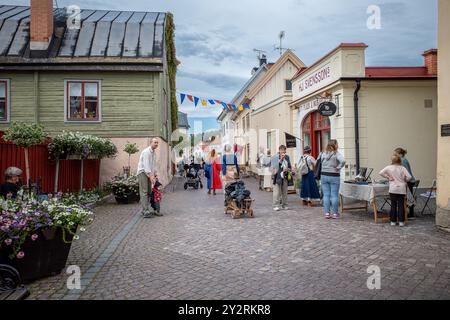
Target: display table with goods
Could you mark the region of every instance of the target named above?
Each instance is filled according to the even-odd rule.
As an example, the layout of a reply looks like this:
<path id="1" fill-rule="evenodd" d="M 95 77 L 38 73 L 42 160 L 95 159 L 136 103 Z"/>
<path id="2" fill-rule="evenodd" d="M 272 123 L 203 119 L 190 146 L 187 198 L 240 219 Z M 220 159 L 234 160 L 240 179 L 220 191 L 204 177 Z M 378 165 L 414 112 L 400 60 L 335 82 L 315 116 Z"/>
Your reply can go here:
<path id="1" fill-rule="evenodd" d="M 34 196 L 27 199 L 0 199 L 1 212 L 0 217 L 0 264 L 12 266 L 19 272 L 22 281 L 28 282 L 49 276 L 59 274 L 65 267 L 71 246 L 72 241 L 78 239 L 77 231 L 84 232 L 85 226 L 93 222 L 93 213 L 88 206 L 71 203 L 71 200 L 56 196 L 50 196 L 48 200 L 39 201 Z"/>
<path id="2" fill-rule="evenodd" d="M 347 181 L 345 182 L 341 182 L 340 187 L 340 208 L 342 212 L 353 210 L 359 210 L 364 209 L 367 213 L 369 206 L 373 206 L 375 224 L 380 220 L 383 222 L 389 222 L 389 215 L 383 215 L 378 208 L 377 199 L 385 199 L 389 197 L 389 184 L 387 181 L 379 182 L 359 182 Z M 345 206 L 344 202 L 344 198 L 348 198 L 364 202 L 364 206 Z M 412 195 L 408 189 L 407 200 L 405 203 L 405 210 L 408 203 L 409 205 L 414 201 Z"/>

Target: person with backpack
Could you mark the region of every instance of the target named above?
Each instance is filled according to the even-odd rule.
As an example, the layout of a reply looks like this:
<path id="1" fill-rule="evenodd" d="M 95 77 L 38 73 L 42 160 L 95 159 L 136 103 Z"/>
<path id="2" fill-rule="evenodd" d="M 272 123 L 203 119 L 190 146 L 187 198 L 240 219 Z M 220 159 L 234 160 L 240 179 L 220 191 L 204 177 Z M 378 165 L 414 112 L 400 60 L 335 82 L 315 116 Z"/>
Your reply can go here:
<path id="1" fill-rule="evenodd" d="M 338 213 L 339 203 L 340 175 L 341 170 L 345 165 L 345 159 L 338 151 L 338 141 L 333 139 L 328 142 L 325 152 L 321 154 L 320 158 L 321 162 L 321 183 L 323 195 L 323 203 L 325 218 L 328 219 L 332 218 L 337 220 L 339 217 L 339 211 Z"/>
<path id="2" fill-rule="evenodd" d="M 315 179 L 314 168 L 316 165 L 316 161 L 312 155 L 311 157 L 311 149 L 308 145 L 304 149 L 304 153 L 301 157 L 298 165 L 299 169 L 298 171 L 301 176 L 301 188 L 300 197 L 302 200 L 304 206 L 309 205 L 307 206 L 313 207 L 313 201 L 320 201 L 320 196 L 317 184 Z"/>

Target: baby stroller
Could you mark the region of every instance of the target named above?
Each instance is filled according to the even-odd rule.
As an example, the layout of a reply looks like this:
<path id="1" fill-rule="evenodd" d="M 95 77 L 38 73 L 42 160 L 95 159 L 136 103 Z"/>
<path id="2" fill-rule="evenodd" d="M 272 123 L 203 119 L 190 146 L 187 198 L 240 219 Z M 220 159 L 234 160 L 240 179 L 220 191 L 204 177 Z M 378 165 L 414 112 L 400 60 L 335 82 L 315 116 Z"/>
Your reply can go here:
<path id="1" fill-rule="evenodd" d="M 203 190 L 203 186 L 199 172 L 201 168 L 199 165 L 192 164 L 190 165 L 186 165 L 184 166 L 185 172 L 185 176 L 186 180 L 184 184 L 184 189 L 186 190 L 190 187 L 191 187 L 197 190 L 199 187 Z"/>

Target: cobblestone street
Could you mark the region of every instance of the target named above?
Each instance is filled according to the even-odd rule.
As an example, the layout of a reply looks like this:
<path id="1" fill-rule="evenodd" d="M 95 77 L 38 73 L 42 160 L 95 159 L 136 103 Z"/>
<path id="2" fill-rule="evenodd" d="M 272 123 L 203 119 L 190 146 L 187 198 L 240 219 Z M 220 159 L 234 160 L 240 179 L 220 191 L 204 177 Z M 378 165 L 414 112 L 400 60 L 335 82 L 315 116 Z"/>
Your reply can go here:
<path id="1" fill-rule="evenodd" d="M 324 220 L 320 208 L 301 208 L 298 196 L 289 195 L 289 211 L 274 212 L 271 208 L 272 194 L 256 190 L 254 178 L 244 179 L 255 200 L 255 218 L 232 219 L 223 213 L 223 194 L 207 195 L 205 190 L 183 190 L 181 184 L 169 186 L 162 205 L 164 217 L 141 219 L 138 205 L 126 205 L 106 204 L 96 209 L 96 220 L 72 247 L 68 265 L 80 265 L 82 272 L 82 290 L 66 290 L 66 273 L 30 284 L 31 299 L 396 299 L 450 299 L 450 234 L 438 231 L 431 217 L 419 217 L 404 228 L 392 227 L 388 224 L 375 224 L 371 215 L 364 212 L 345 213 L 340 220 Z M 366 270 L 371 264 L 381 267 L 381 290 L 368 290 L 366 283 L 369 275 Z"/>

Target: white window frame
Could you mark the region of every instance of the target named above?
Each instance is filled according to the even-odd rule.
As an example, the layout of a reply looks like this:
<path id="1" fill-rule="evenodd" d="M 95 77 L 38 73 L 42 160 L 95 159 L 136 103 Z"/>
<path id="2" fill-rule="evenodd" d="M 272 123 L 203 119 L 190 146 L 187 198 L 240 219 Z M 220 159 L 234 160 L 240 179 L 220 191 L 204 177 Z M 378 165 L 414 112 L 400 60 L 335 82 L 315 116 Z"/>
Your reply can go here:
<path id="1" fill-rule="evenodd" d="M 7 116 L 6 119 L 0 119 L 0 123 L 5 124 L 6 124 L 10 123 L 11 115 L 11 103 L 10 84 L 10 79 L 6 78 L 0 78 L 1 83 L 2 82 L 6 82 L 6 86 L 5 90 L 6 94 L 6 112 Z"/>
<path id="2" fill-rule="evenodd" d="M 64 122 L 68 124 L 87 124 L 92 123 L 97 124 L 102 122 L 102 79 L 65 79 L 64 82 Z M 68 82 L 98 82 L 98 120 L 70 120 L 68 117 L 68 107 L 69 109 L 68 100 L 69 95 L 68 88 Z"/>

